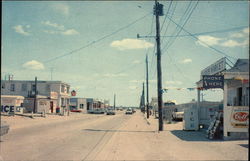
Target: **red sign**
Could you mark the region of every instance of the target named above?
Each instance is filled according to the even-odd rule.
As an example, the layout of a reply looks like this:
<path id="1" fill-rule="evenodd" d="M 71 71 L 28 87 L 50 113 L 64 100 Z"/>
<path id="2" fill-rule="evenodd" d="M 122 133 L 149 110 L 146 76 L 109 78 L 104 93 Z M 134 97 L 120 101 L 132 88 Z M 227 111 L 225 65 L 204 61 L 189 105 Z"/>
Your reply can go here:
<path id="1" fill-rule="evenodd" d="M 76 91 L 74 90 L 72 91 L 71 92 L 71 96 L 76 96 Z"/>
<path id="2" fill-rule="evenodd" d="M 234 114 L 233 117 L 235 120 L 242 122 L 247 121 L 248 117 L 249 114 L 245 112 L 238 112 Z"/>

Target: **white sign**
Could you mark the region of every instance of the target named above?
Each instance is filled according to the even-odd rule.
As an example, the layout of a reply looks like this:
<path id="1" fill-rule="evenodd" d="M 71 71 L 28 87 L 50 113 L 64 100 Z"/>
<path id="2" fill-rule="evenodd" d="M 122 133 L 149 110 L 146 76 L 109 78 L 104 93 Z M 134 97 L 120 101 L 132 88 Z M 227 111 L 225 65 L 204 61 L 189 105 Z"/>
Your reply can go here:
<path id="1" fill-rule="evenodd" d="M 249 126 L 248 121 L 249 123 L 249 107 L 247 106 L 225 106 L 224 109 L 224 134 L 225 136 L 227 132 L 248 132 Z"/>
<path id="2" fill-rule="evenodd" d="M 201 72 L 201 77 L 204 75 L 213 75 L 220 72 L 225 70 L 226 68 L 226 59 L 225 57 L 217 61 L 203 70 Z"/>

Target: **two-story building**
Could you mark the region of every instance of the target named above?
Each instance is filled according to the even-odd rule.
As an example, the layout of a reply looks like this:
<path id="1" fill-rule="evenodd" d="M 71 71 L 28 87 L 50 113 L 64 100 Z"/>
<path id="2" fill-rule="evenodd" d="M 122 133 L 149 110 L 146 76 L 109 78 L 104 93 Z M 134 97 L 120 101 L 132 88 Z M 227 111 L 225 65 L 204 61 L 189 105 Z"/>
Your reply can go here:
<path id="1" fill-rule="evenodd" d="M 1 95 L 17 95 L 27 97 L 31 97 L 35 95 L 35 90 L 37 90 L 37 96 L 38 95 L 45 96 L 49 98 L 54 98 L 55 92 L 57 96 L 57 99 L 56 104 L 53 104 L 53 107 L 59 107 L 61 110 L 70 108 L 69 107 L 69 101 L 70 95 L 69 97 L 70 89 L 70 85 L 64 82 L 60 81 L 37 81 L 37 89 L 36 88 L 35 81 L 27 80 L 1 80 Z M 55 112 L 54 109 L 53 112 Z"/>

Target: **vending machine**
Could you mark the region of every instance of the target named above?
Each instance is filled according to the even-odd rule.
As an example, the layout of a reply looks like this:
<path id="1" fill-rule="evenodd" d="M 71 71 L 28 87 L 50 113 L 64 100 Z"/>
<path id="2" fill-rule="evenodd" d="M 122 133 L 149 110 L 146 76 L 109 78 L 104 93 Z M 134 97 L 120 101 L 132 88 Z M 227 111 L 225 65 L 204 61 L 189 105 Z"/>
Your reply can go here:
<path id="1" fill-rule="evenodd" d="M 189 108 L 185 108 L 184 110 L 183 125 L 183 130 L 199 130 L 198 112 L 198 108 L 195 106 L 193 106 Z"/>

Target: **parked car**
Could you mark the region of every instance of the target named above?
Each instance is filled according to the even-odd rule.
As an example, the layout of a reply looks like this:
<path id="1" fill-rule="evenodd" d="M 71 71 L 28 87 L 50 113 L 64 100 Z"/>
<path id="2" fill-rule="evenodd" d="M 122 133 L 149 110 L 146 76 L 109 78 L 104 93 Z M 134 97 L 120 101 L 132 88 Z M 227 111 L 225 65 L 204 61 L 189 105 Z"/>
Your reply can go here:
<path id="1" fill-rule="evenodd" d="M 133 112 L 131 108 L 128 108 L 125 113 L 126 114 L 133 114 Z"/>
<path id="2" fill-rule="evenodd" d="M 9 125 L 5 122 L 4 121 L 1 123 L 0 136 L 2 136 L 8 133 L 9 129 Z"/>
<path id="3" fill-rule="evenodd" d="M 99 108 L 95 108 L 97 109 L 94 109 L 92 113 L 95 114 L 104 114 L 105 113 L 103 109 Z"/>
<path id="4" fill-rule="evenodd" d="M 137 111 L 133 108 L 132 111 L 134 113 Z"/>
<path id="5" fill-rule="evenodd" d="M 115 111 L 110 109 L 108 110 L 107 110 L 106 114 L 109 115 L 115 115 Z"/>

